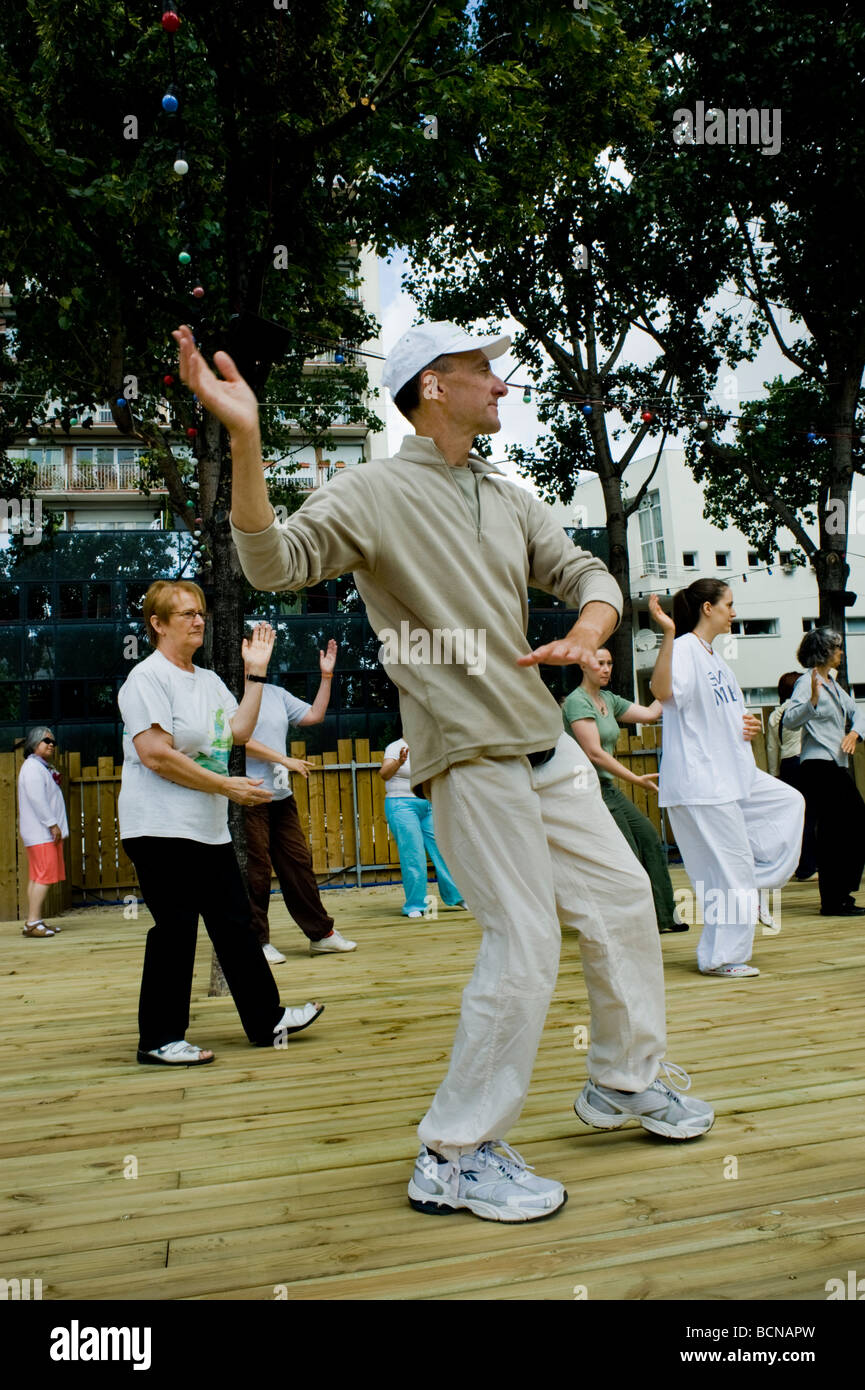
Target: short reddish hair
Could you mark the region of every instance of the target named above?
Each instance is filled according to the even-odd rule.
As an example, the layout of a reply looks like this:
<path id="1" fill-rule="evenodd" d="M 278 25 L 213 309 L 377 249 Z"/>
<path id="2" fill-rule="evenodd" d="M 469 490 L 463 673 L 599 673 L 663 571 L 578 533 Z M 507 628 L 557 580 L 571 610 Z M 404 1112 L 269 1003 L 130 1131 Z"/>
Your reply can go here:
<path id="1" fill-rule="evenodd" d="M 143 616 L 146 635 L 149 642 L 154 648 L 158 648 L 160 636 L 151 623 L 154 615 L 166 624 L 169 620 L 172 612 L 171 604 L 177 592 L 187 592 L 194 595 L 202 611 L 206 611 L 206 603 L 203 591 L 196 583 L 186 580 L 156 580 L 149 586 L 143 601 Z"/>

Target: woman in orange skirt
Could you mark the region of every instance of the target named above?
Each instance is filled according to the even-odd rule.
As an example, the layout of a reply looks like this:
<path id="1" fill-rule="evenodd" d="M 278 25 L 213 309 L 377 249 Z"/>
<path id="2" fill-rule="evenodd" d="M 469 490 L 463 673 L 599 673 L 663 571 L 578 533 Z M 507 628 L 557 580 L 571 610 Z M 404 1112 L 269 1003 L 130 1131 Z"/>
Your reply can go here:
<path id="1" fill-rule="evenodd" d="M 55 935 L 61 929 L 56 926 L 50 927 L 43 921 L 41 914 L 49 886 L 65 880 L 63 841 L 69 834 L 66 810 L 60 786 L 60 775 L 52 766 L 57 742 L 49 727 L 37 726 L 29 731 L 24 742 L 24 762 L 19 773 L 18 790 L 20 833 L 27 851 L 29 866 L 28 899 L 28 917 L 22 934 L 29 937 L 43 938 Z"/>

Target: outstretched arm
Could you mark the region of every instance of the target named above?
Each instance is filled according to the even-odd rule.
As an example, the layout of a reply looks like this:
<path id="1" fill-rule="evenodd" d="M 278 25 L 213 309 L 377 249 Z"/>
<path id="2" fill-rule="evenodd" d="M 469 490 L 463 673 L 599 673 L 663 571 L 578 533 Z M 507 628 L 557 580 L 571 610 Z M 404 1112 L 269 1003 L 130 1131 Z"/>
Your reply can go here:
<path id="1" fill-rule="evenodd" d="M 214 354 L 214 362 L 222 377 L 217 377 L 196 347 L 191 330 L 184 324 L 172 334 L 180 347 L 180 374 L 183 381 L 213 415 L 217 417 L 229 432 L 232 457 L 232 522 L 238 530 L 249 533 L 260 532 L 268 528 L 274 519 L 273 509 L 268 499 L 262 460 L 257 401 L 253 392 L 242 378 L 230 356 L 224 352 Z"/>

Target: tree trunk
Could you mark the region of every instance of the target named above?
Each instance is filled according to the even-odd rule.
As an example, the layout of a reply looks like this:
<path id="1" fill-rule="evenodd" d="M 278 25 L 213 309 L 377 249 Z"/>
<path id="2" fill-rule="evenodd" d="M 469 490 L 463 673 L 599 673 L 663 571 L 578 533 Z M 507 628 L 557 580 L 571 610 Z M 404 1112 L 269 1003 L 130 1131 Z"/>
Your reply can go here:
<path id="1" fill-rule="evenodd" d="M 819 532 L 820 550 L 812 559 L 818 583 L 820 625 L 835 628 L 843 637 L 843 658 L 838 674 L 841 685 L 848 686 L 846 636 L 846 586 L 850 571 L 846 558 L 848 537 L 850 496 L 853 474 L 852 443 L 857 397 L 862 374 L 861 365 L 853 372 L 839 364 L 827 362 L 827 375 L 830 381 L 838 383 L 837 387 L 827 389 L 830 400 L 832 463 L 825 507 L 820 511 Z M 848 521 L 843 527 L 830 531 L 826 521 L 840 505 L 840 514 Z"/>
<path id="2" fill-rule="evenodd" d="M 609 571 L 621 588 L 623 599 L 622 621 L 607 643 L 613 660 L 613 669 L 610 685 L 611 690 L 627 699 L 634 700 L 634 670 L 632 632 L 633 626 L 633 607 L 630 592 L 630 579 L 627 522 L 619 477 L 611 473 L 600 478 L 605 504 L 609 545 Z"/>
<path id="3" fill-rule="evenodd" d="M 227 434 L 208 416 L 205 428 L 208 450 L 208 468 L 202 467 L 203 514 L 208 517 L 209 563 L 205 574 L 211 611 L 209 660 L 212 667 L 240 702 L 243 697 L 245 682 L 242 654 L 246 585 L 230 535 L 229 523 L 231 478 L 231 459 Z M 246 842 L 242 807 L 230 800 L 228 819 L 230 834 L 242 876 L 246 878 Z M 209 995 L 227 995 L 228 988 L 217 956 L 213 951 Z M 245 776 L 245 755 L 241 745 L 231 749 L 228 772 L 232 776 Z M 205 485 L 205 471 L 209 476 Z"/>

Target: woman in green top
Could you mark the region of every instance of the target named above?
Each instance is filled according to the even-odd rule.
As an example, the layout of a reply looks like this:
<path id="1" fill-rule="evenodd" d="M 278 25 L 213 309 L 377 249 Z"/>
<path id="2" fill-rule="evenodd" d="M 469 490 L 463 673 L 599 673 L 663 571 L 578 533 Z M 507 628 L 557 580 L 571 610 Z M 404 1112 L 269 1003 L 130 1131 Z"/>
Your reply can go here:
<path id="1" fill-rule="evenodd" d="M 608 649 L 599 649 L 596 656 L 601 670 L 598 679 L 584 669 L 581 683 L 563 702 L 563 720 L 566 731 L 576 739 L 598 772 L 603 800 L 632 850 L 650 877 L 659 932 L 685 932 L 689 926 L 680 918 L 674 902 L 673 890 L 663 848 L 654 826 L 616 786 L 613 775 L 657 793 L 657 773 L 639 775 L 627 768 L 613 756 L 619 736 L 619 724 L 655 723 L 662 715 L 661 703 L 656 700 L 648 708 L 638 705 L 607 690 L 612 670 L 612 659 Z"/>

